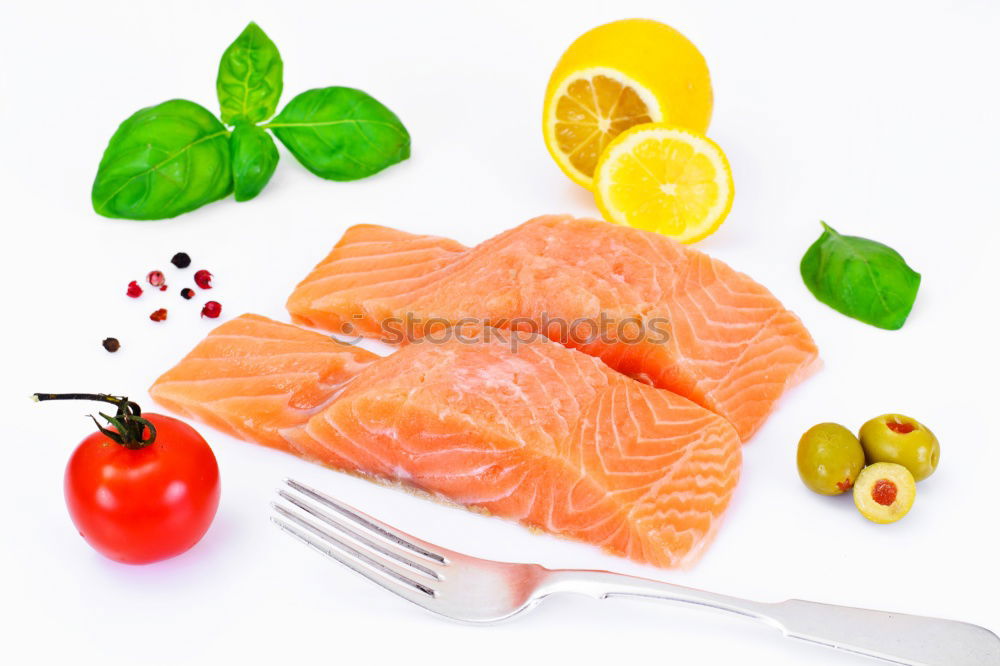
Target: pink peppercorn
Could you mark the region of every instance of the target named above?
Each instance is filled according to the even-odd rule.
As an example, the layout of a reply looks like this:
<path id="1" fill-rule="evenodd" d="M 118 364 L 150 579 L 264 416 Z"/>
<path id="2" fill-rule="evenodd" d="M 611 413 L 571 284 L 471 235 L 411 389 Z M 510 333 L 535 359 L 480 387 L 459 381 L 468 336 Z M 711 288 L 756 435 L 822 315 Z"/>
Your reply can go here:
<path id="1" fill-rule="evenodd" d="M 221 313 L 221 304 L 216 301 L 207 301 L 203 307 L 201 313 L 202 317 L 205 317 L 214 319 L 219 317 Z"/>
<path id="2" fill-rule="evenodd" d="M 194 276 L 194 280 L 197 286 L 203 289 L 211 289 L 212 274 L 208 271 L 203 269 L 196 272 Z"/>

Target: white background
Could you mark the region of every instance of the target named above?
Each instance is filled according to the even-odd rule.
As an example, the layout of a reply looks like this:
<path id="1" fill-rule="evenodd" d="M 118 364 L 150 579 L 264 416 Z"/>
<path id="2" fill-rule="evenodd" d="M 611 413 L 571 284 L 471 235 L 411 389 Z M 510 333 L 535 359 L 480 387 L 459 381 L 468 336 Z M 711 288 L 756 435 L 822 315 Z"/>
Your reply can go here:
<path id="1" fill-rule="evenodd" d="M 0 563 L 0 658 L 9 663 L 146 664 L 399 662 L 418 664 L 607 663 L 841 665 L 868 663 L 863 659 L 785 640 L 774 630 L 738 618 L 636 602 L 557 598 L 516 623 L 475 629 L 440 621 L 305 549 L 268 524 L 268 501 L 282 476 L 298 477 L 426 539 L 478 555 L 557 566 L 613 569 L 762 600 L 800 598 L 963 619 L 1000 630 L 998 509 L 997 299 L 1000 12 L 995 2 L 567 2 L 437 3 L 419 2 L 174 2 L 5 2 L 0 9 L 0 196 L 4 363 L 2 369 L 3 513 Z M 555 60 L 574 37 L 597 24 L 631 15 L 660 19 L 682 30 L 702 50 L 711 68 L 717 105 L 709 133 L 727 152 L 734 170 L 737 198 L 727 223 L 699 247 L 757 278 L 803 318 L 819 343 L 826 368 L 788 397 L 745 450 L 745 475 L 717 541 L 693 571 L 674 572 L 641 567 L 576 544 L 385 489 L 202 428 L 220 460 L 224 499 L 205 540 L 182 557 L 142 568 L 111 563 L 90 549 L 73 530 L 62 499 L 62 470 L 75 444 L 90 431 L 87 404 L 32 404 L 31 391 L 107 391 L 147 400 L 146 387 L 212 328 L 197 317 L 200 301 L 181 301 L 182 274 L 167 271 L 172 290 L 132 301 L 123 287 L 183 249 L 217 276 L 214 292 L 228 317 L 248 310 L 281 318 L 286 294 L 352 223 L 369 222 L 449 236 L 473 244 L 539 213 L 597 214 L 590 195 L 566 179 L 547 156 L 539 128 L 543 89 Z M 363 88 L 397 112 L 413 136 L 413 159 L 365 181 L 333 184 L 311 176 L 286 153 L 269 187 L 252 203 L 220 202 L 167 222 L 108 221 L 92 213 L 88 192 L 102 151 L 118 123 L 138 108 L 182 96 L 214 109 L 217 57 L 251 18 L 260 23 L 280 48 L 285 64 L 285 101 L 306 88 L 340 84 Z M 938 474 L 919 486 L 916 505 L 903 522 L 881 527 L 863 520 L 848 497 L 823 498 L 806 491 L 796 475 L 793 452 L 803 429 L 829 419 L 855 428 L 872 415 L 895 410 L 916 416 L 937 432 L 944 450 Z M 924 278 L 914 312 L 903 330 L 888 333 L 846 318 L 815 302 L 798 278 L 798 258 L 820 231 L 821 217 L 843 232 L 876 238 L 898 248 Z M 98 344 L 106 334 L 120 337 L 124 350 L 110 356 Z M 160 304 L 171 310 L 164 325 L 145 318 Z"/>

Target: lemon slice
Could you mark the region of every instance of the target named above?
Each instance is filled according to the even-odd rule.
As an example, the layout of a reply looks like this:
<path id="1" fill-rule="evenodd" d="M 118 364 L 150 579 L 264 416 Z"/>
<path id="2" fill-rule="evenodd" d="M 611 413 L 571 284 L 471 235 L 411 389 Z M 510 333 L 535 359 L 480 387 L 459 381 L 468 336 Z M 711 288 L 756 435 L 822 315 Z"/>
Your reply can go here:
<path id="1" fill-rule="evenodd" d="M 662 119 L 658 103 L 649 92 L 619 72 L 606 68 L 592 68 L 578 73 L 563 82 L 554 94 L 554 103 L 548 123 L 554 145 L 550 147 L 556 160 L 574 181 L 589 188 L 593 174 L 601 154 L 614 137 L 629 127 Z"/>
<path id="2" fill-rule="evenodd" d="M 599 26 L 579 37 L 564 53 L 550 77 L 543 110 L 543 134 L 547 148 L 558 165 L 574 182 L 591 189 L 595 167 L 603 150 L 618 134 L 632 126 L 653 122 L 665 122 L 703 132 L 707 129 L 712 109 L 712 92 L 707 65 L 695 46 L 680 33 L 667 25 L 647 19 L 628 19 Z"/>
<path id="3" fill-rule="evenodd" d="M 608 145 L 597 164 L 594 180 L 595 200 L 606 220 L 640 229 L 658 232 L 685 243 L 697 241 L 711 234 L 721 225 L 732 206 L 734 189 L 731 171 L 726 156 L 716 143 L 700 134 L 662 123 L 653 123 L 634 127 L 622 133 Z"/>

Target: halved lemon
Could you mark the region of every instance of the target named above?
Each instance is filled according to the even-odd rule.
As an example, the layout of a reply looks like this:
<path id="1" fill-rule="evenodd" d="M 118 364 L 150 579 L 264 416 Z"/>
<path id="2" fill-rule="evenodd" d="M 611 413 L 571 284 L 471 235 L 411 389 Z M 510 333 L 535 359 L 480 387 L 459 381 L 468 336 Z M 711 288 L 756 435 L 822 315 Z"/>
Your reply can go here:
<path id="1" fill-rule="evenodd" d="M 734 196 L 733 180 L 728 160 L 719 146 L 703 135 L 660 122 L 634 127 L 620 134 L 606 149 L 597 164 L 594 181 L 594 192 L 597 205 L 607 221 L 664 234 L 684 243 L 691 243 L 710 235 L 721 225 L 731 208 Z"/>
<path id="2" fill-rule="evenodd" d="M 590 189 L 595 168 L 603 150 L 618 134 L 632 126 L 653 122 L 665 122 L 703 132 L 707 131 L 712 109 L 712 91 L 707 64 L 697 48 L 678 31 L 660 22 L 644 19 L 628 19 L 599 26 L 579 37 L 562 56 L 549 80 L 543 112 L 543 134 L 548 150 L 562 170 L 575 182 Z"/>

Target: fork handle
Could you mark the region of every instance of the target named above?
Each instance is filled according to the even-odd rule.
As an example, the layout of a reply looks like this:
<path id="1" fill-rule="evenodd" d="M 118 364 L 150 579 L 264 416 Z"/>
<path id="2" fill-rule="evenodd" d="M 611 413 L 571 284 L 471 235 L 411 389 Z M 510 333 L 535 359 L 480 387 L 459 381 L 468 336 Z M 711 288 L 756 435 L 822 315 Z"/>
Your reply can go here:
<path id="1" fill-rule="evenodd" d="M 864 655 L 907 666 L 1000 666 L 1000 639 L 992 632 L 980 626 L 956 621 L 796 600 L 773 603 L 762 603 L 657 581 L 602 571 L 570 570 L 549 571 L 544 585 L 547 592 L 576 592 L 597 598 L 624 597 L 655 599 L 715 609 L 763 621 L 781 630 L 785 636 Z"/>

